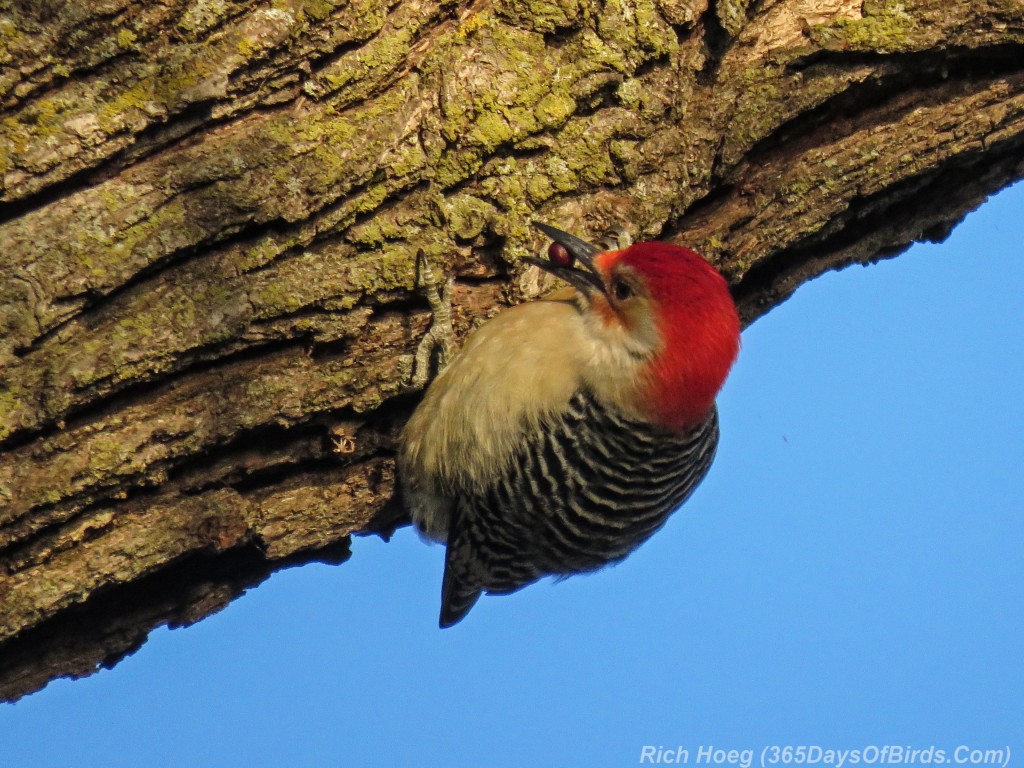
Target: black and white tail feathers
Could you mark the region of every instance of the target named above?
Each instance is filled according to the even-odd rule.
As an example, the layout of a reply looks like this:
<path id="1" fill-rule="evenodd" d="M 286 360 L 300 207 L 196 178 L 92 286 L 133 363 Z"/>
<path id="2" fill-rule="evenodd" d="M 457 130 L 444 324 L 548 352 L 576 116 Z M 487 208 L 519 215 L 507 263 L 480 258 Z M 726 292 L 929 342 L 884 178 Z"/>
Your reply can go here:
<path id="1" fill-rule="evenodd" d="M 622 417 L 583 392 L 574 396 L 566 413 L 553 423 L 542 424 L 517 453 L 507 470 L 482 493 L 458 495 L 448 535 L 440 623 L 443 628 L 461 621 L 482 593 L 508 594 L 546 575 L 568 576 L 619 561 L 652 535 L 693 491 L 711 466 L 719 438 L 717 410 L 713 407 L 701 423 L 682 433 L 674 433 Z"/>

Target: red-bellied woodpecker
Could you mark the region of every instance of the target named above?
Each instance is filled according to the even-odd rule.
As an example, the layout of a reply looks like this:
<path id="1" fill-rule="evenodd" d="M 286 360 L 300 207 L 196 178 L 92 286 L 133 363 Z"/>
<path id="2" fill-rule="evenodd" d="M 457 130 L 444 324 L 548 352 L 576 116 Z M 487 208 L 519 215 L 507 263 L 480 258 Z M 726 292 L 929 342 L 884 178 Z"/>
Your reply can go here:
<path id="1" fill-rule="evenodd" d="M 529 260 L 574 286 L 573 296 L 538 300 L 503 311 L 471 334 L 462 350 L 434 380 L 404 430 L 398 462 L 402 498 L 418 528 L 424 535 L 447 543 L 440 621 L 442 628 L 462 620 L 482 592 L 508 594 L 546 575 L 567 576 L 621 560 L 659 528 L 705 476 L 714 457 L 719 435 L 715 399 L 735 359 L 739 344 L 739 320 L 725 280 L 693 250 L 662 242 L 645 242 L 607 251 L 547 225 L 536 225 L 554 241 L 547 260 Z"/>

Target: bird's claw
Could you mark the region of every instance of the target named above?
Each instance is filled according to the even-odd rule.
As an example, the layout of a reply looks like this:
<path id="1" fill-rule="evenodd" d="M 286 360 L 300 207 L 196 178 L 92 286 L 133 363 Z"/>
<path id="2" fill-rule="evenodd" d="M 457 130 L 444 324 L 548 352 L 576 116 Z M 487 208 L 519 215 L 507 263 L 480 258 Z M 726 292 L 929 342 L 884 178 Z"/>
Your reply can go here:
<path id="1" fill-rule="evenodd" d="M 605 230 L 598 242 L 599 245 L 606 250 L 621 250 L 627 248 L 633 244 L 632 236 L 626 229 L 620 226 L 614 226 Z"/>
<path id="2" fill-rule="evenodd" d="M 405 360 L 405 367 L 412 369 L 408 374 L 409 383 L 412 388 L 423 389 L 432 377 L 432 361 L 436 361 L 436 369 L 438 373 L 445 368 L 451 357 L 454 340 L 454 332 L 451 316 L 451 300 L 454 277 L 449 277 L 439 281 L 435 279 L 429 260 L 422 249 L 417 256 L 417 288 L 422 291 L 429 304 L 432 314 L 431 326 L 418 345 L 411 361 Z"/>

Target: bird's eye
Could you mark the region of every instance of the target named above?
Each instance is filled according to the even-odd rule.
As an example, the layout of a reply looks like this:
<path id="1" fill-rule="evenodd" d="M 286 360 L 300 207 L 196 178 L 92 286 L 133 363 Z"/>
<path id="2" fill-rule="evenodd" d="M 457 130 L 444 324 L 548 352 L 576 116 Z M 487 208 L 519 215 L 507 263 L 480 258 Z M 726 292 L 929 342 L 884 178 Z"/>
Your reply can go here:
<path id="1" fill-rule="evenodd" d="M 622 278 L 616 278 L 613 282 L 611 287 L 614 296 L 617 301 L 624 301 L 630 298 L 633 294 L 633 289 L 631 285 Z"/>

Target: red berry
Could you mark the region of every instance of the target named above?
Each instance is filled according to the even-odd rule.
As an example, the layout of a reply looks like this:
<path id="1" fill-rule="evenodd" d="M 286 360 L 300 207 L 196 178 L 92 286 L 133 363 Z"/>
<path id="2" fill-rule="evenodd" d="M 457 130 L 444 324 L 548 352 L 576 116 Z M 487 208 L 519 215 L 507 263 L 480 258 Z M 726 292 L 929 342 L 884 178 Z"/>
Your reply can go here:
<path id="1" fill-rule="evenodd" d="M 562 267 L 572 267 L 575 261 L 574 256 L 568 251 L 566 247 L 558 243 L 552 243 L 548 249 L 548 256 L 550 261 L 556 265 Z"/>

